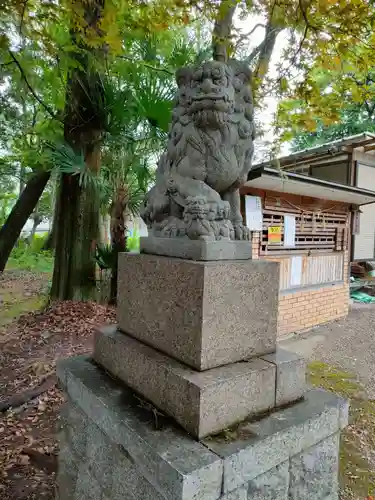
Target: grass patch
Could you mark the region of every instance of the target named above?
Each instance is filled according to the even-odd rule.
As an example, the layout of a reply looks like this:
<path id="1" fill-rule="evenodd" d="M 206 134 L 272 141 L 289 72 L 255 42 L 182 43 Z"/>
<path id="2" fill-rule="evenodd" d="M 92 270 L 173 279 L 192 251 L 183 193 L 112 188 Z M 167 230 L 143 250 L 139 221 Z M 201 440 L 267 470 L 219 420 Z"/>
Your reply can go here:
<path id="1" fill-rule="evenodd" d="M 39 295 L 33 297 L 20 299 L 19 301 L 14 303 L 5 301 L 2 305 L 1 312 L 0 326 L 4 326 L 19 318 L 23 314 L 41 309 L 46 303 L 47 297 L 43 295 Z"/>
<path id="2" fill-rule="evenodd" d="M 44 252 L 34 253 L 26 251 L 20 255 L 11 255 L 8 261 L 7 266 L 7 270 L 17 269 L 22 270 L 33 271 L 47 273 L 52 274 L 53 268 L 53 255 L 49 252 Z"/>
<path id="3" fill-rule="evenodd" d="M 319 362 L 312 362 L 308 368 L 308 374 L 309 382 L 316 387 L 324 388 L 350 400 L 350 409 L 349 426 L 342 432 L 340 454 L 340 485 L 342 490 L 348 494 L 347 498 L 362 499 L 375 494 L 375 402 L 367 399 L 364 389 L 355 374 L 337 369 L 327 364 Z"/>

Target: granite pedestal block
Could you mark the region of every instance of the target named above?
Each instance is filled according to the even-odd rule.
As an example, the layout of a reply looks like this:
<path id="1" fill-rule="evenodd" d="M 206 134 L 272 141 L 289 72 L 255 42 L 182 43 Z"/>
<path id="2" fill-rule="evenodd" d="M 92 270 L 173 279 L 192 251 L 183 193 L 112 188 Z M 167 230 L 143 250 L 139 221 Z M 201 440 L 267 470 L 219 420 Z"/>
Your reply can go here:
<path id="1" fill-rule="evenodd" d="M 274 352 L 276 348 L 279 283 L 279 263 L 253 260 L 241 261 L 199 262 L 144 254 L 130 255 L 125 253 L 119 255 L 119 275 L 117 316 L 120 330 L 198 370 L 204 370 Z"/>
<path id="2" fill-rule="evenodd" d="M 322 391 L 309 391 L 305 400 L 254 422 L 245 422 L 217 436 L 198 442 L 168 419 L 157 422 L 152 411 L 144 407 L 129 388 L 117 383 L 87 357 L 77 357 L 59 362 L 57 370 L 60 383 L 67 393 L 68 400 L 61 419 L 58 483 L 58 500 L 308 500 L 338 500 L 337 474 L 339 432 L 347 421 L 348 404 L 336 396 Z"/>
<path id="3" fill-rule="evenodd" d="M 251 241 L 236 241 L 223 239 L 218 241 L 190 240 L 189 238 L 161 238 L 150 236 L 140 238 L 140 251 L 143 253 L 200 261 L 240 260 L 247 260 L 251 258 L 251 249 L 252 251 Z"/>
<path id="4" fill-rule="evenodd" d="M 283 349 L 277 348 L 276 352 L 265 356 L 262 356 L 261 359 L 274 364 L 276 368 L 276 406 L 281 406 L 288 404 L 301 398 L 306 390 L 306 362 L 304 358 L 294 353 L 289 352 Z"/>
<path id="5" fill-rule="evenodd" d="M 275 402 L 276 365 L 257 358 L 246 362 L 234 363 L 202 372 L 196 371 L 117 330 L 115 326 L 99 328 L 95 333 L 93 359 L 110 373 L 132 388 L 152 403 L 163 412 L 171 416 L 192 435 L 198 438 L 217 432 L 249 416 L 274 408 Z"/>

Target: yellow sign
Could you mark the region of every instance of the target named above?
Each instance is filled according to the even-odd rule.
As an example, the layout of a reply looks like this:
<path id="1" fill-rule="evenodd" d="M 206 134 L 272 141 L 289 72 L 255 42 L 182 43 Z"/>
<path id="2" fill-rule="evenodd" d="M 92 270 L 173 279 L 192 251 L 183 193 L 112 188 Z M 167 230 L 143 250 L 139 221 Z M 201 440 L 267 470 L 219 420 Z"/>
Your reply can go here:
<path id="1" fill-rule="evenodd" d="M 282 230 L 281 226 L 272 226 L 268 228 L 268 242 L 271 243 L 281 243 Z"/>

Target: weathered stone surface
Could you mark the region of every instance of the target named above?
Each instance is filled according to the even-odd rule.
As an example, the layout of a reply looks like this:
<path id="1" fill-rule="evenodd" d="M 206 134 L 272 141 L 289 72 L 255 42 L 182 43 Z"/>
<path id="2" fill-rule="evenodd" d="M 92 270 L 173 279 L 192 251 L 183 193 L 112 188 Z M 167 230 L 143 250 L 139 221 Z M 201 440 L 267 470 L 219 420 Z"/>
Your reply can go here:
<path id="1" fill-rule="evenodd" d="M 107 493 L 111 491 L 113 480 L 113 471 L 116 465 L 122 456 L 120 453 L 114 453 L 113 447 L 108 439 L 96 424 L 90 423 L 86 431 L 87 435 L 86 462 L 89 468 L 90 473 L 96 478 L 100 477 L 100 484 L 103 491 Z"/>
<path id="2" fill-rule="evenodd" d="M 241 424 L 237 430 L 238 439 L 234 439 L 232 443 L 227 440 L 221 440 L 219 436 L 203 440 L 204 444 L 224 460 L 224 478 L 223 485 L 224 491 L 230 491 L 250 481 L 273 468 L 339 431 L 343 400 L 332 394 L 319 390 L 311 390 L 306 395 L 306 399 L 290 407 L 276 412 L 256 422 Z"/>
<path id="3" fill-rule="evenodd" d="M 107 370 L 152 402 L 163 411 L 174 418 L 190 433 L 199 438 L 217 432 L 249 416 L 274 407 L 275 368 L 273 364 L 257 359 L 228 365 L 202 372 L 198 372 L 170 358 L 117 330 L 115 326 L 98 329 L 95 334 L 94 351 L 94 359 Z"/>
<path id="4" fill-rule="evenodd" d="M 348 400 L 341 399 L 340 401 L 339 412 L 339 424 L 340 430 L 342 430 L 348 425 L 349 417 L 349 411 L 350 405 Z"/>
<path id="5" fill-rule="evenodd" d="M 76 486 L 74 500 L 101 500 L 102 496 L 102 493 L 99 482 L 97 480 L 90 472 L 86 464 L 82 462 L 79 468 Z"/>
<path id="6" fill-rule="evenodd" d="M 237 489 L 220 497 L 220 500 L 247 500 L 248 498 L 248 489 L 246 484 L 245 486 Z"/>
<path id="7" fill-rule="evenodd" d="M 269 471 L 257 477 L 249 482 L 248 489 L 248 500 L 289 500 L 288 496 L 289 480 L 289 460 L 275 467 Z"/>
<path id="8" fill-rule="evenodd" d="M 119 255 L 119 285 L 117 314 L 119 326 L 121 330 L 196 369 L 203 370 L 273 352 L 276 348 L 279 272 L 277 263 L 253 260 L 243 261 L 199 262 L 142 254 L 131 255 L 125 253 Z"/>
<path id="9" fill-rule="evenodd" d="M 306 390 L 306 361 L 301 357 L 295 354 L 279 348 L 277 348 L 276 352 L 262 357 L 265 361 L 272 363 L 276 366 L 276 406 L 281 406 L 299 399 L 302 397 Z"/>
<path id="10" fill-rule="evenodd" d="M 215 61 L 208 61 L 198 66 L 181 68 L 176 74 L 178 88 L 166 152 L 161 156 L 156 173 L 156 182 L 147 195 L 141 214 L 152 234 L 162 237 L 219 240 L 226 238 L 240 240 L 249 239 L 249 231 L 243 224 L 240 207 L 239 188 L 245 181 L 250 170 L 254 136 L 253 105 L 251 87 L 251 72 L 245 63 L 231 60 L 226 63 Z"/>
<path id="11" fill-rule="evenodd" d="M 339 447 L 339 433 L 336 434 L 294 457 L 290 461 L 290 473 L 289 500 L 326 500 L 326 498 L 337 498 L 338 490 L 338 471 L 339 459 L 338 455 Z"/>
<path id="12" fill-rule="evenodd" d="M 240 260 L 246 260 L 251 258 L 251 242 L 247 241 L 225 240 L 213 241 L 182 239 L 184 238 L 159 238 L 151 236 L 140 238 L 140 249 L 141 253 L 173 257 L 191 260 L 200 261 Z"/>
<path id="13" fill-rule="evenodd" d="M 165 418 L 163 429 L 156 430 L 152 412 L 146 410 L 140 407 L 140 401 L 136 399 L 130 390 L 121 386 L 109 377 L 85 356 L 59 361 L 57 371 L 61 382 L 73 404 L 77 405 L 104 433 L 113 444 L 122 446 L 141 475 L 158 491 L 163 491 L 166 500 L 217 500 L 221 494 L 223 465 L 221 459 Z"/>
<path id="14" fill-rule="evenodd" d="M 63 411 L 64 424 L 74 428 L 60 433 L 59 469 L 57 479 L 59 500 L 297 500 L 338 500 L 337 487 L 338 445 L 339 429 L 344 422 L 343 415 L 346 407 L 341 399 L 322 391 L 309 391 L 306 400 L 253 423 L 244 423 L 204 442 L 205 446 L 178 428 L 167 418 L 159 417 L 159 430 L 155 429 L 152 411 L 146 410 L 140 400 L 83 356 L 59 362 L 58 369 L 62 383 L 68 394 L 68 402 Z M 74 425 L 83 421 L 87 423 L 85 446 L 77 454 L 72 448 L 71 435 L 75 433 Z M 217 455 L 205 447 L 215 449 Z"/>
<path id="15" fill-rule="evenodd" d="M 139 471 L 134 463 L 131 462 L 125 455 L 113 465 L 113 483 L 111 492 L 109 498 L 112 500 L 141 500 L 165 500 L 165 497 L 152 486 Z"/>
<path id="16" fill-rule="evenodd" d="M 57 500 L 70 500 L 74 498 L 78 476 L 79 460 L 66 442 L 65 442 L 62 434 L 59 434 L 59 440 L 60 446 L 58 458 L 58 472 L 56 484 L 57 488 Z"/>
<path id="17" fill-rule="evenodd" d="M 87 436 L 88 420 L 82 412 L 74 405 L 67 404 L 63 406 L 61 413 L 61 420 L 60 424 L 61 430 L 60 432 L 64 434 L 64 442 L 77 454 L 81 456 L 85 456 L 87 443 Z"/>

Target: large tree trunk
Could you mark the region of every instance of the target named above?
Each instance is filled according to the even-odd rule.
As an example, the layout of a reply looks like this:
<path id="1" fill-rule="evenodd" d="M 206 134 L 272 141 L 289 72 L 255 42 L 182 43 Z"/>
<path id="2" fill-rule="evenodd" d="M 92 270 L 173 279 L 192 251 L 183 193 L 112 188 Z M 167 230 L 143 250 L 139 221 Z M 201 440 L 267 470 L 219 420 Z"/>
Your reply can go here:
<path id="1" fill-rule="evenodd" d="M 10 254 L 18 239 L 23 228 L 36 206 L 45 188 L 50 177 L 50 172 L 43 171 L 35 174 L 30 178 L 8 217 L 5 223 L 0 230 L 0 273 L 4 270 Z"/>
<path id="2" fill-rule="evenodd" d="M 51 298 L 63 300 L 81 300 L 92 299 L 96 291 L 95 260 L 95 248 L 98 235 L 99 206 L 97 194 L 93 182 L 81 183 L 78 175 L 62 174 L 59 196 L 57 200 L 56 237 L 55 261 L 51 294 Z M 71 31 L 72 44 L 77 44 L 76 58 L 78 65 L 70 71 L 67 85 L 64 124 L 64 136 L 67 143 L 76 151 L 84 154 L 85 162 L 92 176 L 97 175 L 100 165 L 100 142 L 103 126 L 102 117 L 97 115 L 96 103 L 102 92 L 102 83 L 98 73 L 91 65 L 89 53 L 94 49 L 82 46 L 82 42 L 77 42 L 75 32 Z M 93 31 L 100 32 L 100 20 L 105 0 L 97 0 L 90 2 L 81 1 L 85 20 Z M 100 58 L 100 48 L 96 55 Z"/>
<path id="3" fill-rule="evenodd" d="M 51 294 L 52 298 L 62 300 L 82 300 L 93 299 L 96 290 L 95 261 L 95 247 L 98 234 L 98 220 L 99 208 L 98 197 L 93 184 L 89 183 L 84 187 L 80 185 L 78 176 L 64 174 L 61 180 L 58 213 L 56 223 L 56 239 L 55 260 Z"/>

